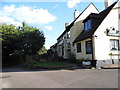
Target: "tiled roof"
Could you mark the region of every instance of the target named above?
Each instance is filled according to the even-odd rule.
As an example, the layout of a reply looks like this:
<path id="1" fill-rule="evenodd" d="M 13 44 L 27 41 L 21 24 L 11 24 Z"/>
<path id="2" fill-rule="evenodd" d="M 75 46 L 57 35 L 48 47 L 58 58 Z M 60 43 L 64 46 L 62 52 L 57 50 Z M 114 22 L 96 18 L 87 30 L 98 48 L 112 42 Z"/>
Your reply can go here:
<path id="1" fill-rule="evenodd" d="M 93 18 L 91 17 L 96 18 L 94 17 L 98 18 L 97 17 L 100 19 L 97 19 L 97 23 L 94 25 L 93 26 L 91 30 L 85 31 L 83 29 L 82 34 L 81 32 L 79 36 L 78 34 L 78 36 L 74 41 L 73 43 L 75 43 L 79 41 L 81 41 L 88 38 L 91 38 L 94 33 L 100 25 L 105 18 L 109 13 L 115 5 L 117 2 L 114 3 L 106 9 L 99 13 L 99 14 L 92 13 L 82 22 L 84 22 L 89 18 Z"/>

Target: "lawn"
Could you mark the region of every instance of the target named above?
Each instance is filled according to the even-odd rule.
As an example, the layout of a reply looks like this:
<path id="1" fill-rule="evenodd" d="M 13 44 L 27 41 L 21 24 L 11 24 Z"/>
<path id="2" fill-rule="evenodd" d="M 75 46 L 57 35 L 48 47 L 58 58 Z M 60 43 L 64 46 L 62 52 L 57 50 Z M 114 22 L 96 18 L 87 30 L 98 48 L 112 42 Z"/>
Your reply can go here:
<path id="1" fill-rule="evenodd" d="M 43 66 L 52 67 L 56 67 L 59 66 L 57 67 L 61 66 L 65 67 L 66 66 L 71 66 L 69 64 L 59 61 L 51 61 L 47 62 L 38 62 L 32 66 L 40 66 L 45 67 Z"/>

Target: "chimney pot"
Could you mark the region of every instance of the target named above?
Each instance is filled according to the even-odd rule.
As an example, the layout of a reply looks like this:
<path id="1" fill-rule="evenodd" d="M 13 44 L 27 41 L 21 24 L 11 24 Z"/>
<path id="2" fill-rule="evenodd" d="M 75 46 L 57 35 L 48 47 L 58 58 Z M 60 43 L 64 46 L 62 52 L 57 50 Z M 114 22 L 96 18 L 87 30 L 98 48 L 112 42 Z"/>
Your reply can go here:
<path id="1" fill-rule="evenodd" d="M 75 8 L 74 15 L 74 19 L 76 19 L 79 15 L 78 9 L 77 11 Z"/>
<path id="2" fill-rule="evenodd" d="M 65 28 L 69 26 L 69 23 L 65 23 Z"/>

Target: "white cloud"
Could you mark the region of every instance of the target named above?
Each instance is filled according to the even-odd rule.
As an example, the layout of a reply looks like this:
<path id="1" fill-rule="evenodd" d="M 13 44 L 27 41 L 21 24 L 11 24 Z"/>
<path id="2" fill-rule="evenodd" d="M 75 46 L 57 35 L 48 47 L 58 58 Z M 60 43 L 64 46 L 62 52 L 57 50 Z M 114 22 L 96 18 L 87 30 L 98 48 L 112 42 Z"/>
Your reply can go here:
<path id="1" fill-rule="evenodd" d="M 51 22 L 54 22 L 56 19 L 56 17 L 50 13 L 47 9 L 41 9 L 43 8 L 37 9 L 36 9 L 29 7 L 24 6 L 18 7 L 16 7 L 13 5 L 9 6 L 4 6 L 0 11 L 0 18 L 1 16 L 3 20 L 3 18 L 6 19 L 8 19 L 8 20 L 5 21 L 7 22 L 9 20 L 9 22 L 12 21 L 10 22 L 15 22 L 15 21 L 19 22 L 23 22 L 24 21 L 29 24 L 47 24 Z"/>
<path id="2" fill-rule="evenodd" d="M 53 29 L 53 27 L 51 26 L 45 26 L 44 28 L 48 30 L 49 31 Z"/>
<path id="3" fill-rule="evenodd" d="M 68 0 L 67 5 L 70 9 L 71 8 L 75 7 L 76 4 L 80 3 L 81 0 Z"/>
<path id="4" fill-rule="evenodd" d="M 19 22 L 14 21 L 14 19 L 9 17 L 3 16 L 5 17 L 1 17 L 0 20 L 1 23 L 14 24 L 16 26 L 21 26 L 23 25 Z"/>

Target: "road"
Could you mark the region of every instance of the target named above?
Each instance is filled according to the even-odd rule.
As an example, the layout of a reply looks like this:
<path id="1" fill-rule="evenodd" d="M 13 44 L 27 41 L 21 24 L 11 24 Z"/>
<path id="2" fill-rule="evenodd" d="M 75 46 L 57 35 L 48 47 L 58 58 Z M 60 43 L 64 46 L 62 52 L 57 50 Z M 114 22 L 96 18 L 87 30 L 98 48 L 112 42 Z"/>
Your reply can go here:
<path id="1" fill-rule="evenodd" d="M 118 70 L 116 69 L 113 70 L 113 69 L 96 70 L 91 70 L 85 69 L 87 70 L 63 70 L 45 71 L 30 71 L 12 72 L 3 72 L 2 75 L 1 80 L 2 78 L 2 88 L 118 88 Z"/>

